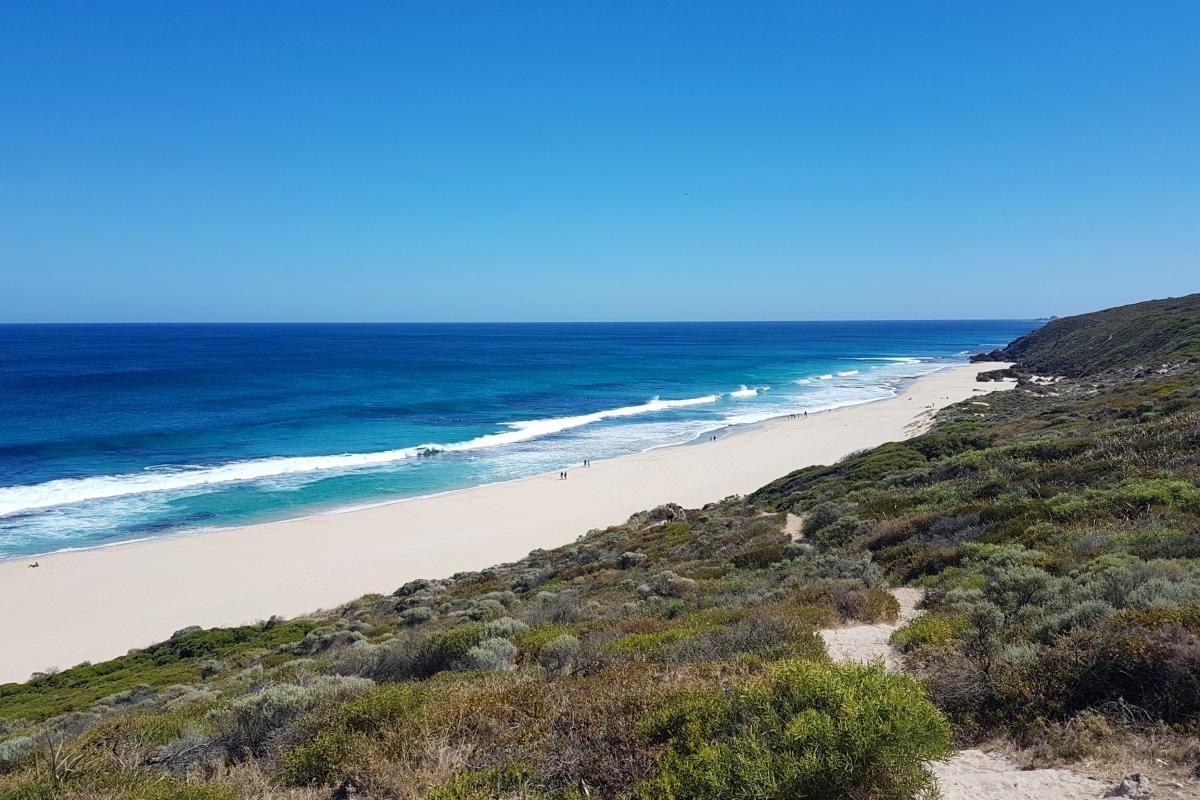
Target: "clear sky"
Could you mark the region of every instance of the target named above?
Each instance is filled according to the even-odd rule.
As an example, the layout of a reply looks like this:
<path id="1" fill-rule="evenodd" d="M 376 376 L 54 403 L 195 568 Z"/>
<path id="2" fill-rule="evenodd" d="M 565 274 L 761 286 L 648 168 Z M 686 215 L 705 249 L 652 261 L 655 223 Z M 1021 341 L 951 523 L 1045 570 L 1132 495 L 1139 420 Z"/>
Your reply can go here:
<path id="1" fill-rule="evenodd" d="M 648 2 L 227 2 L 0 2 L 0 321 L 484 320 L 765 319 L 1022 317 L 1069 313 L 1200 289 L 1200 2 Z"/>

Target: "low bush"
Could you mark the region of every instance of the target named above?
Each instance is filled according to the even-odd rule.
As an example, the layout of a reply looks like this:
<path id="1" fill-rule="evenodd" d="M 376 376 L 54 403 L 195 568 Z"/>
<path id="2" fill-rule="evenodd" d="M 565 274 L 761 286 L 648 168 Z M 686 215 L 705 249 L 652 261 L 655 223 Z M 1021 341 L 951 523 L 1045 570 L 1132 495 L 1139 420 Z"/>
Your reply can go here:
<path id="1" fill-rule="evenodd" d="M 365 678 L 343 676 L 322 676 L 305 685 L 277 684 L 234 700 L 224 709 L 214 714 L 214 721 L 229 752 L 236 756 L 244 754 L 258 755 L 263 753 L 272 734 L 322 703 L 345 700 L 368 691 L 375 683 Z"/>
<path id="2" fill-rule="evenodd" d="M 858 589 L 843 593 L 838 597 L 839 605 L 838 610 L 845 618 L 871 623 L 893 623 L 898 619 L 900 610 L 899 603 L 891 593 L 877 588 Z"/>
<path id="3" fill-rule="evenodd" d="M 92 769 L 76 771 L 57 780 L 47 772 L 30 774 L 11 781 L 0 780 L 0 800 L 237 800 L 238 792 L 234 787 L 215 783 L 196 784 L 188 783 L 160 772 Z"/>
<path id="4" fill-rule="evenodd" d="M 326 783 L 345 778 L 344 767 L 367 737 L 385 727 L 401 723 L 416 711 L 424 701 L 425 693 L 413 684 L 377 686 L 347 702 L 327 705 L 312 712 L 300 723 L 305 730 L 302 743 L 281 753 L 281 763 L 286 781 L 296 784 Z"/>
<path id="5" fill-rule="evenodd" d="M 956 614 L 928 613 L 917 617 L 912 621 L 896 630 L 890 637 L 891 644 L 906 653 L 914 651 L 922 647 L 946 647 L 957 643 L 965 632 L 971 627 L 965 615 Z"/>
<path id="6" fill-rule="evenodd" d="M 509 617 L 501 617 L 485 624 L 482 638 L 502 638 L 511 640 L 530 628 L 527 624 L 519 620 Z"/>
<path id="7" fill-rule="evenodd" d="M 648 719 L 643 728 L 650 739 L 666 746 L 658 776 L 640 785 L 634 795 L 644 800 L 670 798 L 823 798 L 866 797 L 906 800 L 935 786 L 926 762 L 951 754 L 951 727 L 912 678 L 887 672 L 882 665 L 835 665 L 806 661 L 785 661 L 774 666 L 765 680 L 729 693 L 701 693 L 666 707 Z"/>
<path id="8" fill-rule="evenodd" d="M 581 653 L 581 646 L 579 641 L 575 636 L 567 635 L 561 635 L 547 642 L 538 649 L 537 656 L 537 663 L 551 675 L 567 675 L 571 673 L 579 661 Z"/>
<path id="9" fill-rule="evenodd" d="M 517 653 L 517 648 L 509 639 L 495 637 L 482 640 L 479 644 L 469 649 L 462 663 L 465 669 L 475 670 L 508 671 L 514 669 Z"/>
<path id="10" fill-rule="evenodd" d="M 482 623 L 469 623 L 433 634 L 424 644 L 414 660 L 413 668 L 415 677 L 422 678 L 429 677 L 439 672 L 452 669 L 463 662 L 469 650 L 477 645 L 483 637 L 485 629 Z"/>

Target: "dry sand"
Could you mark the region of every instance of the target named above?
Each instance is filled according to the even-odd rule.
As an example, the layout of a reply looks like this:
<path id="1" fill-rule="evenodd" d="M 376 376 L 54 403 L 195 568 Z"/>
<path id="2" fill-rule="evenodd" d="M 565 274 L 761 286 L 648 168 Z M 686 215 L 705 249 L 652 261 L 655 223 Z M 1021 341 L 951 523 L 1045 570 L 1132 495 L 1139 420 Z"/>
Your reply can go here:
<path id="1" fill-rule="evenodd" d="M 838 662 L 849 661 L 867 662 L 882 658 L 889 670 L 900 671 L 903 665 L 900 656 L 889 644 L 890 635 L 899 627 L 910 621 L 920 613 L 916 607 L 923 595 L 922 590 L 904 587 L 892 590 L 900 606 L 900 617 L 895 624 L 876 624 L 852 626 L 820 631 L 831 659 Z"/>
<path id="2" fill-rule="evenodd" d="M 1005 756 L 972 749 L 961 751 L 947 761 L 931 765 L 944 800 L 979 800 L 984 797 L 1000 800 L 1099 800 L 1105 796 L 1110 784 L 1064 769 L 1040 769 L 1026 770 Z"/>
<path id="3" fill-rule="evenodd" d="M 31 672 L 110 658 L 166 638 L 181 627 L 243 624 L 274 615 L 294 616 L 337 605 L 369 592 L 388 593 L 411 578 L 443 576 L 520 558 L 532 549 L 565 545 L 589 529 L 620 523 L 633 513 L 671 500 L 691 508 L 735 494 L 747 493 L 797 468 L 835 461 L 852 452 L 910 436 L 924 428 L 937 408 L 1012 384 L 976 383 L 975 374 L 1008 365 L 984 363 L 951 368 L 920 378 L 896 398 L 733 430 L 716 441 L 666 448 L 595 463 L 590 469 L 572 469 L 564 482 L 554 474 L 340 513 L 39 557 L 40 569 L 29 569 L 25 561 L 0 563 L 0 682 L 26 679 Z"/>

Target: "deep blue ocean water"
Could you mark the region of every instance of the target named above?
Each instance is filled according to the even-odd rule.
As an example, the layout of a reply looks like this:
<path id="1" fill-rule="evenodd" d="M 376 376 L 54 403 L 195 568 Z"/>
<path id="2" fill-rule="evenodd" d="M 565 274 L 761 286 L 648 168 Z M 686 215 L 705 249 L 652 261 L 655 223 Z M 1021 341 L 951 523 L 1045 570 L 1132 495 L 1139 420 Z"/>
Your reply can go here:
<path id="1" fill-rule="evenodd" d="M 1033 321 L 508 324 L 0 325 L 0 558 L 281 518 L 470 486 L 570 467 L 584 458 L 599 459 L 696 439 L 734 424 L 750 423 L 786 413 L 857 403 L 892 395 L 905 380 L 963 360 L 970 353 L 1000 346 L 1037 326 Z"/>

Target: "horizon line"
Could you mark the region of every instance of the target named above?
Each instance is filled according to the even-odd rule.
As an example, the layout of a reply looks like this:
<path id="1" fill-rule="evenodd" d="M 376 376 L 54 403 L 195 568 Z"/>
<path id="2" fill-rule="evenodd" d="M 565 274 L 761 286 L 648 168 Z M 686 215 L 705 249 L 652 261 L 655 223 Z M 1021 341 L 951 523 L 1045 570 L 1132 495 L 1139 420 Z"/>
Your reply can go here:
<path id="1" fill-rule="evenodd" d="M 0 327 L 35 326 L 108 325 L 116 326 L 127 325 L 167 326 L 178 325 L 252 325 L 257 326 L 278 325 L 574 325 L 671 324 L 755 324 L 861 322 L 928 322 L 1047 321 L 1059 315 L 1033 317 L 975 317 L 841 318 L 811 319 L 684 319 L 562 320 L 443 320 L 423 321 L 385 320 L 284 320 L 172 321 L 156 320 L 92 321 L 88 320 L 0 322 Z"/>

